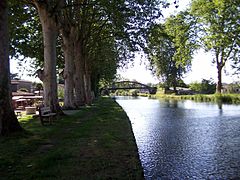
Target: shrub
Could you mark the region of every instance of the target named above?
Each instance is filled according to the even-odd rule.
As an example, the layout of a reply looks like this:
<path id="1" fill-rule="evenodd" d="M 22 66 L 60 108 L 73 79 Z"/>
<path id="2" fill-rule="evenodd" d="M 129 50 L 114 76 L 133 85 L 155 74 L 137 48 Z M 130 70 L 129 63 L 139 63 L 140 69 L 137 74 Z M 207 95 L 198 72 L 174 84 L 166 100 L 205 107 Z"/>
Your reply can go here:
<path id="1" fill-rule="evenodd" d="M 190 84 L 190 89 L 199 93 L 204 94 L 214 94 L 216 89 L 216 84 L 210 80 L 203 79 L 201 83 L 195 82 Z"/>

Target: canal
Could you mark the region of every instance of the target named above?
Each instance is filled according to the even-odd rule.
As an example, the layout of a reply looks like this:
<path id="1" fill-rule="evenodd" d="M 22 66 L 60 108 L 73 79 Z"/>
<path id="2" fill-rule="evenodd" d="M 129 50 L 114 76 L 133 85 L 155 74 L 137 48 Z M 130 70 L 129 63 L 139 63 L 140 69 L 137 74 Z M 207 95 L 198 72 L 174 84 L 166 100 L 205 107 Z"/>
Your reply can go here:
<path id="1" fill-rule="evenodd" d="M 117 97 L 116 101 L 123 107 L 130 119 L 136 140 L 141 161 L 144 171 L 145 179 L 236 179 L 240 179 L 240 106 L 232 105 L 222 105 L 221 109 L 217 104 L 205 103 L 200 103 L 192 101 L 160 100 L 141 97 L 134 98 L 132 97 Z"/>

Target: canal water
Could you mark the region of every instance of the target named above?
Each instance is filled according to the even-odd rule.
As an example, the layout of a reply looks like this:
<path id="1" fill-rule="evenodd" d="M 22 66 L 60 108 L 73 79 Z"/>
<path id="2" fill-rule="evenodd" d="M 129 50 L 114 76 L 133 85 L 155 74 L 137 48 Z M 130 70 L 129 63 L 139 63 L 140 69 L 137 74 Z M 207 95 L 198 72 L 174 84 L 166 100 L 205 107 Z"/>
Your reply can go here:
<path id="1" fill-rule="evenodd" d="M 130 119 L 136 140 L 141 161 L 144 171 L 145 179 L 240 179 L 240 106 L 232 105 L 222 105 L 220 108 L 217 104 L 205 103 L 200 103 L 187 100 L 188 101 L 165 100 L 149 99 L 141 97 L 134 98 L 132 97 L 117 97 L 116 101 L 123 107 Z"/>

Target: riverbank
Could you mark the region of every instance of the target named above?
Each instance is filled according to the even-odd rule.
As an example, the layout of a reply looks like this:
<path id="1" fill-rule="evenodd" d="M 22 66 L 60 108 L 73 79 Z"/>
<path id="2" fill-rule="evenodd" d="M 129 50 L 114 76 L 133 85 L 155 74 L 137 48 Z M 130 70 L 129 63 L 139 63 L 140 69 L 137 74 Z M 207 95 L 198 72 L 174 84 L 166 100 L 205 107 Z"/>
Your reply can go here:
<path id="1" fill-rule="evenodd" d="M 9 136 L 11 137 L 0 138 L 0 177 L 7 179 L 143 179 L 143 172 L 141 167 L 136 145 L 130 122 L 126 114 L 120 106 L 112 100 L 108 98 L 100 98 L 93 106 L 89 107 L 83 108 L 73 115 L 65 116 L 58 119 L 53 125 L 41 126 L 39 119 L 33 119 L 28 116 L 24 117 L 20 121 L 26 132 Z"/>
<path id="2" fill-rule="evenodd" d="M 186 100 L 192 100 L 200 102 L 212 102 L 234 104 L 240 104 L 240 94 L 214 94 L 208 95 L 204 94 L 188 95 L 179 95 L 171 94 L 171 95 L 159 93 L 158 95 L 158 93 L 155 95 L 151 95 L 148 97 L 155 98 L 162 98 L 169 99 Z"/>

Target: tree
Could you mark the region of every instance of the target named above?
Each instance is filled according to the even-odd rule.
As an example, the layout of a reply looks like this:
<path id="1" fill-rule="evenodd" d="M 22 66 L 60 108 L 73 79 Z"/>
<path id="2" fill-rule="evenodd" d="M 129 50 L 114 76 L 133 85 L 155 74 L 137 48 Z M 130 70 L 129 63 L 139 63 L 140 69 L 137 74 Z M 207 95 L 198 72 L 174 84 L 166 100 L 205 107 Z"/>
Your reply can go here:
<path id="1" fill-rule="evenodd" d="M 201 83 L 195 82 L 191 83 L 190 85 L 190 89 L 199 93 L 206 94 L 211 94 L 215 93 L 216 88 L 216 84 L 211 80 L 213 79 L 208 80 L 204 79 L 202 79 Z"/>
<path id="2" fill-rule="evenodd" d="M 175 16 L 170 16 L 164 24 L 160 24 L 153 26 L 149 34 L 148 41 L 148 47 L 146 50 L 147 56 L 150 62 L 151 68 L 156 75 L 162 78 L 166 89 L 172 86 L 176 92 L 176 87 L 183 74 L 187 71 L 191 64 L 191 61 L 194 50 L 197 48 L 193 39 L 194 36 L 191 31 L 192 27 L 195 24 L 187 19 L 188 15 L 186 12 L 182 12 Z"/>
<path id="3" fill-rule="evenodd" d="M 103 0 L 97 1 L 90 1 L 84 2 L 76 0 L 65 2 L 65 8 L 61 13 L 60 22 L 62 23 L 61 28 L 61 33 L 65 44 L 72 44 L 70 45 L 64 45 L 65 57 L 69 54 L 73 41 L 74 51 L 74 56 L 75 70 L 68 70 L 72 64 L 72 55 L 65 59 L 65 83 L 69 83 L 72 82 L 70 72 L 75 72 L 75 95 L 76 105 L 78 106 L 84 103 L 89 104 L 91 97 L 91 89 L 96 89 L 92 87 L 92 82 L 96 81 L 100 76 L 104 59 L 100 59 L 99 57 L 107 58 L 107 60 L 111 59 L 115 60 L 116 65 L 113 67 L 117 67 L 118 62 L 122 61 L 123 64 L 133 59 L 132 52 L 141 47 L 144 43 L 143 39 L 147 28 L 158 18 L 160 13 L 159 6 L 161 4 L 158 0 L 150 2 L 148 1 L 111 1 L 111 2 Z M 104 47 L 107 43 L 108 48 L 113 49 L 110 53 L 109 49 L 106 54 L 102 56 L 103 52 L 98 49 L 104 49 L 104 53 L 106 49 L 100 48 L 99 44 Z M 66 102 L 72 98 L 71 93 L 73 88 L 69 88 L 69 93 L 66 93 Z M 120 51 L 116 54 L 116 47 Z M 72 87 L 74 86 L 68 85 L 66 87 Z M 70 107 L 73 104 L 68 103 Z"/>
<path id="4" fill-rule="evenodd" d="M 0 3 L 0 61 L 1 59 L 0 68 L 0 134 L 3 135 L 9 134 L 9 133 L 22 130 L 21 126 L 19 124 L 13 109 L 11 102 L 10 78 L 9 59 L 9 49 L 8 28 L 8 20 L 7 1 L 5 0 L 1 0 Z"/>
<path id="5" fill-rule="evenodd" d="M 13 0 L 10 0 L 9 11 L 9 17 L 10 39 L 10 54 L 11 58 L 14 58 L 20 61 L 19 66 L 24 65 L 26 60 L 32 59 L 31 66 L 35 69 L 43 69 L 44 65 L 44 53 L 43 36 L 41 24 L 38 14 L 34 6 L 32 6 L 25 2 L 26 1 L 17 2 Z M 57 37 L 57 68 L 62 68 L 63 66 L 62 61 L 63 63 L 63 57 L 60 44 L 61 39 Z M 28 73 L 31 75 L 36 75 L 36 71 Z"/>
<path id="6" fill-rule="evenodd" d="M 91 96 L 91 89 L 96 89 L 92 87 L 92 81 L 96 85 L 101 73 L 101 63 L 102 59 L 96 57 L 100 55 L 99 44 L 105 42 L 103 39 L 109 39 L 111 46 L 112 52 L 108 51 L 108 55 L 114 55 L 112 62 L 117 62 L 113 68 L 118 67 L 118 62 L 125 64 L 133 59 L 133 52 L 142 48 L 145 44 L 146 31 L 161 15 L 160 7 L 164 3 L 160 0 L 155 0 L 150 2 L 146 0 L 142 1 L 135 0 L 113 1 L 107 1 L 103 0 L 97 1 L 83 1 L 79 0 L 67 1 L 62 0 L 58 1 L 54 0 L 47 1 L 29 0 L 22 1 L 32 5 L 37 9 L 43 33 L 44 45 L 44 60 L 44 70 L 37 72 L 42 72 L 41 76 L 44 83 L 44 100 L 45 104 L 52 106 L 53 111 L 57 109 L 56 90 L 56 35 L 60 27 L 60 31 L 64 45 L 63 48 L 65 56 L 65 75 L 66 94 L 66 105 L 70 107 L 74 106 L 73 101 L 73 96 L 77 106 L 90 102 Z M 24 31 L 31 29 L 32 25 L 37 24 L 37 19 L 35 15 L 31 18 L 34 23 L 24 22 L 18 17 L 20 29 Z M 40 33 L 34 33 L 23 37 L 27 40 L 15 42 L 28 42 L 31 38 Z M 23 11 L 26 15 L 31 14 L 32 8 L 24 6 Z M 75 67 L 75 70 L 66 69 L 71 66 Z M 74 73 L 74 81 L 72 79 L 72 73 Z M 24 52 L 25 55 L 32 52 Z M 70 84 L 74 82 L 74 87 Z M 107 60 L 112 59 L 108 56 Z M 71 57 L 72 53 L 75 56 Z"/>
<path id="7" fill-rule="evenodd" d="M 34 6 L 37 10 L 41 24 L 42 28 L 43 35 L 44 53 L 44 70 L 40 72 L 42 72 L 41 77 L 42 82 L 43 80 L 44 94 L 44 103 L 46 106 L 50 106 L 52 111 L 57 112 L 61 112 L 61 109 L 58 102 L 57 91 L 57 87 L 56 64 L 56 45 L 58 32 L 57 23 L 57 13 L 62 7 L 62 1 L 58 1 L 56 2 L 53 0 L 50 1 L 26 0 L 26 2 Z"/>
<path id="8" fill-rule="evenodd" d="M 34 59 L 34 64 L 38 65 L 38 69 L 43 67 L 44 53 L 43 43 L 42 39 L 43 39 L 41 26 L 39 17 L 36 10 L 33 6 L 26 5 L 25 3 L 21 2 L 17 2 L 13 0 L 10 0 L 9 7 L 9 17 L 10 39 L 10 56 L 16 58 L 14 59 L 22 60 L 24 65 L 24 59 L 29 58 Z"/>
<path id="9" fill-rule="evenodd" d="M 222 70 L 225 65 L 227 61 L 236 61 L 239 55 L 240 50 L 239 46 L 240 44 L 239 37 L 240 31 L 239 26 L 240 12 L 239 14 L 240 5 L 239 1 L 225 0 L 193 0 L 191 7 L 191 13 L 198 21 L 199 25 L 198 34 L 203 46 L 205 50 L 212 53 L 214 57 L 212 62 L 216 64 L 218 76 L 218 80 L 216 90 L 217 93 L 221 93 L 222 85 Z"/>

